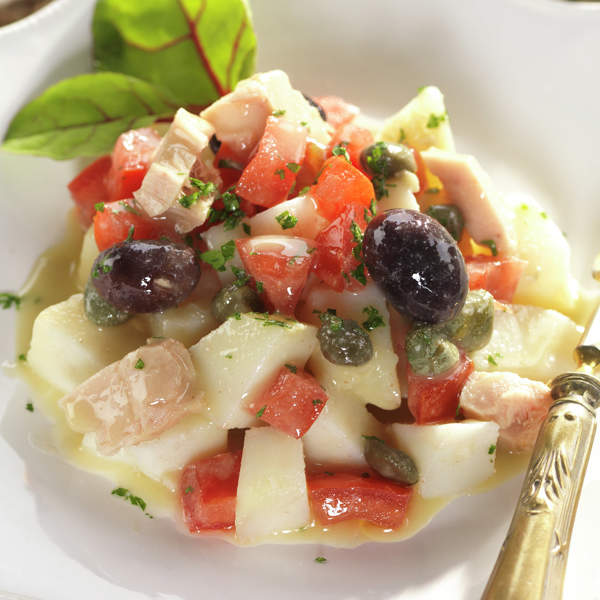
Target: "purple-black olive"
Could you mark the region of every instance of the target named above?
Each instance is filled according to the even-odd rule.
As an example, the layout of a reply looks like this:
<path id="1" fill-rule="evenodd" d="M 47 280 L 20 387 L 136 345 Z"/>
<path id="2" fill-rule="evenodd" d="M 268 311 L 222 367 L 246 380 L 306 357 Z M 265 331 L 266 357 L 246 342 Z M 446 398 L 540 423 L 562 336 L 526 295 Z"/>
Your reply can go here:
<path id="1" fill-rule="evenodd" d="M 167 241 L 135 240 L 118 244 L 100 253 L 92 268 L 91 280 L 100 295 L 108 302 L 119 310 L 131 313 L 145 313 L 162 311 L 180 303 L 191 293 L 200 279 L 201 269 L 195 257 L 193 250 L 186 246 Z"/>
<path id="2" fill-rule="evenodd" d="M 327 116 L 325 111 L 322 106 L 309 96 L 308 95 L 303 93 L 304 98 L 314 107 L 318 110 L 319 114 L 323 121 L 327 121 Z"/>
<path id="3" fill-rule="evenodd" d="M 455 241 L 442 225 L 434 219 L 417 211 L 405 209 L 393 209 L 378 215 L 370 222 L 365 232 L 363 244 L 365 263 L 372 278 L 382 290 L 390 303 L 400 312 L 416 320 L 429 323 L 439 323 L 454 318 L 462 309 L 468 290 L 468 278 L 463 257 Z"/>

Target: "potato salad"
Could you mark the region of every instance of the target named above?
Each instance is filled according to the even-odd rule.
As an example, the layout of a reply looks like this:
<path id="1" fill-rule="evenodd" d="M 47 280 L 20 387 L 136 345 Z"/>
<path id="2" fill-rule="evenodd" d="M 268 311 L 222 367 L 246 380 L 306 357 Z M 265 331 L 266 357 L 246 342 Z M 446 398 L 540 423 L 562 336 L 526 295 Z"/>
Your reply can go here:
<path id="1" fill-rule="evenodd" d="M 68 443 L 67 457 L 83 467 L 109 475 L 115 486 L 112 492 L 152 516 L 171 516 L 183 532 L 197 536 L 216 535 L 244 546 L 290 540 L 349 545 L 371 540 L 399 539 L 415 532 L 448 500 L 500 482 L 498 471 L 528 455 L 551 401 L 548 381 L 574 366 L 571 356 L 585 320 L 585 295 L 570 273 L 570 251 L 565 237 L 541 206 L 501 194 L 475 157 L 456 149 L 442 92 L 429 85 L 384 123 L 373 123 L 355 106 L 336 96 L 310 97 L 295 89 L 284 71 L 253 74 L 201 112 L 179 107 L 171 120 L 120 134 L 111 154 L 95 159 L 68 184 L 82 241 L 71 252 L 73 292 L 37 314 L 23 371 L 54 393 L 46 406 Z"/>

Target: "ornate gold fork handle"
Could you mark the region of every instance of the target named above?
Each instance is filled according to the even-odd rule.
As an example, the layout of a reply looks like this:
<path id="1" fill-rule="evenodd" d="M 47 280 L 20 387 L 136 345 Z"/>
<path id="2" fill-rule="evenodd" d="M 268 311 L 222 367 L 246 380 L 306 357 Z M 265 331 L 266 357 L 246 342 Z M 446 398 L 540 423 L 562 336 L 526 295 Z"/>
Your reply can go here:
<path id="1" fill-rule="evenodd" d="M 538 435 L 513 519 L 493 571 L 483 595 L 483 600 L 548 600 L 561 598 L 566 561 L 575 514 L 596 428 L 595 411 L 600 402 L 600 381 L 594 376 L 580 372 L 563 374 L 552 382 L 553 403 Z"/>

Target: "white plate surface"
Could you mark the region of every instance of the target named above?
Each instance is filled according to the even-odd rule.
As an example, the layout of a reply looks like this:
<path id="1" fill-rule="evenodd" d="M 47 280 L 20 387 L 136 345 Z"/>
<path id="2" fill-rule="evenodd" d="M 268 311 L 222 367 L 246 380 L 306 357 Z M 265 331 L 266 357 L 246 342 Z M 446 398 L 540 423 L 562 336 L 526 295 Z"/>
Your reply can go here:
<path id="1" fill-rule="evenodd" d="M 573 244 L 573 270 L 587 282 L 592 257 L 598 250 L 600 163 L 597 153 L 600 45 L 600 11 L 591 5 L 544 0 L 376 1 L 320 0 L 296 2 L 253 0 L 261 70 L 278 67 L 288 70 L 295 86 L 313 94 L 336 93 L 358 104 L 375 117 L 383 117 L 401 107 L 422 84 L 436 84 L 444 91 L 459 149 L 477 155 L 502 190 L 533 194 L 545 204 Z M 426 529 L 409 541 L 391 545 L 369 544 L 354 550 L 337 550 L 315 546 L 267 546 L 242 550 L 220 542 L 190 539 L 177 535 L 169 521 L 149 520 L 110 496 L 111 483 L 69 467 L 41 448 L 48 425 L 40 413 L 26 413 L 27 389 L 3 376 L 0 398 L 0 598 L 9 593 L 49 600 L 161 598 L 339 599 L 478 599 L 503 539 L 520 484 L 518 478 L 491 492 L 453 502 Z M 93 0 L 58 0 L 33 17 L 0 30 L 0 134 L 21 104 L 58 79 L 87 70 L 90 63 L 89 22 Z M 60 237 L 69 201 L 65 187 L 77 165 L 0 153 L 0 237 L 3 247 L 0 269 L 3 289 L 19 289 L 37 255 Z M 600 446 L 597 442 L 589 467 L 572 542 L 565 589 L 565 599 L 600 598 L 600 571 L 596 562 L 600 545 Z M 2 311 L 0 357 L 14 361 L 14 314 Z M 326 565 L 313 563 L 318 554 L 329 558 Z"/>

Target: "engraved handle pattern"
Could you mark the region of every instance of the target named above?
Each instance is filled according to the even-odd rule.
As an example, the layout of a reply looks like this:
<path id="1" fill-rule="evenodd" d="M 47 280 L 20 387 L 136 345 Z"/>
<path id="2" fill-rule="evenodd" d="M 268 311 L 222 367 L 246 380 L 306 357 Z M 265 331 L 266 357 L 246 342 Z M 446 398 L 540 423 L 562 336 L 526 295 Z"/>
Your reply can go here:
<path id="1" fill-rule="evenodd" d="M 548 600 L 561 598 L 567 555 L 576 509 L 596 427 L 595 409 L 600 401 L 600 382 L 594 377 L 581 373 L 569 373 L 559 377 L 553 382 L 552 395 L 555 400 L 541 428 L 535 445 L 514 516 L 495 566 L 482 598 L 486 600 Z"/>

